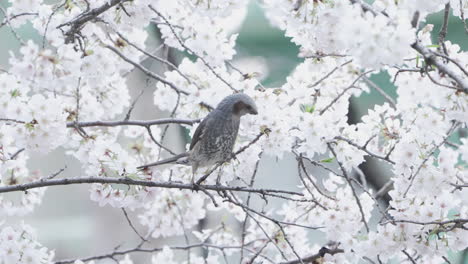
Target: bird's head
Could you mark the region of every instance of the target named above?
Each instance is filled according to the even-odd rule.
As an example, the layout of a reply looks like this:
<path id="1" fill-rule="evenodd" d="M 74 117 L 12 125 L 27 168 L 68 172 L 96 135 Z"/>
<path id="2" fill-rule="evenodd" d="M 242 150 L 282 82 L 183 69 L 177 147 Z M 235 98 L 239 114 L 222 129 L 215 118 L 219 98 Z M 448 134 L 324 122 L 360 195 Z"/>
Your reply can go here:
<path id="1" fill-rule="evenodd" d="M 223 99 L 221 103 L 219 104 L 218 108 L 227 108 L 231 109 L 232 113 L 237 116 L 239 116 L 239 117 L 244 115 L 249 114 L 257 115 L 258 113 L 257 107 L 255 103 L 252 99 L 252 98 L 245 94 L 241 93 L 237 93 L 237 94 L 230 95 Z"/>

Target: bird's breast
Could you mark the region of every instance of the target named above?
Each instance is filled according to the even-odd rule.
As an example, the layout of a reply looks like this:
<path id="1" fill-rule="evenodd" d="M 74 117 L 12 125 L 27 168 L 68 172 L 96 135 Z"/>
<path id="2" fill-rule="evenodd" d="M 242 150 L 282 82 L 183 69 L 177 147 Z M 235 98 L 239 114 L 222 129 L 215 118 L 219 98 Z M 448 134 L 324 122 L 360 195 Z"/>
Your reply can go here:
<path id="1" fill-rule="evenodd" d="M 239 127 L 239 121 L 234 119 L 218 119 L 218 121 L 209 125 L 204 132 L 203 138 L 198 142 L 197 146 L 192 152 L 192 158 L 196 159 L 200 164 L 202 166 L 207 166 L 229 160 L 232 155 L 234 145 L 237 135 Z"/>

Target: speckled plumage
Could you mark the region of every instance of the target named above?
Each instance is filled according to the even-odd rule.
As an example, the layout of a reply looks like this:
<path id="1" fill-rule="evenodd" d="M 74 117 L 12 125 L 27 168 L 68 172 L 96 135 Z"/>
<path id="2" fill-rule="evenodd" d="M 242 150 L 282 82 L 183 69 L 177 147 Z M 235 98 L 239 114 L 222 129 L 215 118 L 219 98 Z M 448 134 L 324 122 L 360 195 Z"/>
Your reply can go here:
<path id="1" fill-rule="evenodd" d="M 191 165 L 194 174 L 199 167 L 204 167 L 227 161 L 231 158 L 239 127 L 241 115 L 250 114 L 257 114 L 257 108 L 253 100 L 249 96 L 240 93 L 227 96 L 221 101 L 215 109 L 206 116 L 197 128 L 193 136 L 189 151 L 167 159 L 138 167 L 143 168 L 170 163 L 175 163 Z"/>

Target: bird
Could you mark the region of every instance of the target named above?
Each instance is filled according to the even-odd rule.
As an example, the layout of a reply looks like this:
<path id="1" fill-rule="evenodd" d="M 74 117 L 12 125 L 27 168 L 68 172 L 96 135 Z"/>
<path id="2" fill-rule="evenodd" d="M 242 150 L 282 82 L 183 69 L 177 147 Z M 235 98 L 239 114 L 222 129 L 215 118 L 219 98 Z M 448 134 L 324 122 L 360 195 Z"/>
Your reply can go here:
<path id="1" fill-rule="evenodd" d="M 141 170 L 149 167 L 172 163 L 188 165 L 192 166 L 192 182 L 193 184 L 195 172 L 200 168 L 223 163 L 230 160 L 233 156 L 233 150 L 238 132 L 241 117 L 247 114 L 258 115 L 258 109 L 253 99 L 244 93 L 236 93 L 226 97 L 218 104 L 216 108 L 207 115 L 201 122 L 194 132 L 190 146 L 188 151 L 163 160 L 137 167 Z"/>

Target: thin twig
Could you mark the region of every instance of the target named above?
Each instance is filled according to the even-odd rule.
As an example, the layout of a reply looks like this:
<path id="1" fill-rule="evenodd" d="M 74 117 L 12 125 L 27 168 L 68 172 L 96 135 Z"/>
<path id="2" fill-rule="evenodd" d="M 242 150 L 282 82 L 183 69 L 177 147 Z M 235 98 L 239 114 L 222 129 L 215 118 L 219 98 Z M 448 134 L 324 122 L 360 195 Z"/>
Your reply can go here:
<path id="1" fill-rule="evenodd" d="M 340 65 L 335 67 L 335 68 L 313 84 L 307 86 L 307 88 L 312 88 L 316 86 L 329 77 L 336 71 L 346 65 L 352 62 L 352 60 L 350 60 Z"/>
<path id="2" fill-rule="evenodd" d="M 457 72 L 456 72 L 446 64 L 440 59 L 430 50 L 426 47 L 419 41 L 418 41 L 411 45 L 416 50 L 423 56 L 425 60 L 429 65 L 433 65 L 437 67 L 439 71 L 447 75 L 457 83 L 459 87 L 456 89 L 468 94 L 468 79 L 463 77 Z"/>
<path id="3" fill-rule="evenodd" d="M 448 56 L 448 52 L 445 44 L 445 40 L 447 33 L 448 29 L 448 25 L 450 13 L 450 2 L 449 2 L 445 5 L 444 12 L 444 17 L 441 29 L 439 32 L 438 41 L 440 47 L 441 45 L 443 53 Z"/>
<path id="4" fill-rule="evenodd" d="M 389 180 L 375 193 L 374 197 L 377 199 L 381 198 L 382 197 L 388 193 L 388 192 L 392 187 L 394 182 L 392 181 L 394 180 Z"/>
<path id="5" fill-rule="evenodd" d="M 165 21 L 165 22 L 169 27 L 174 36 L 182 47 L 189 52 L 200 59 L 215 76 L 216 77 L 224 83 L 232 90 L 235 92 L 239 92 L 239 90 L 233 87 L 228 81 L 221 77 L 207 61 L 201 56 L 200 56 L 192 50 L 186 46 L 184 42 L 180 38 L 177 34 L 174 28 L 167 18 L 164 16 L 158 11 L 157 11 L 150 3 L 149 8 Z"/>
<path id="6" fill-rule="evenodd" d="M 121 208 L 124 215 L 129 225 L 134 232 L 141 240 L 146 242 L 148 240 L 144 238 L 137 230 L 130 219 L 127 212 L 126 212 L 125 208 Z"/>
<path id="7" fill-rule="evenodd" d="M 413 258 L 406 250 L 402 250 L 402 251 L 408 258 L 411 262 L 413 264 L 417 264 L 415 260 Z"/>
<path id="8" fill-rule="evenodd" d="M 336 140 L 341 140 L 346 142 L 352 146 L 353 146 L 365 152 L 372 157 L 386 161 L 394 165 L 396 163 L 388 158 L 390 157 L 385 157 L 374 153 L 368 150 L 367 148 L 360 146 L 352 141 L 346 138 L 339 136 L 335 137 Z"/>
<path id="9" fill-rule="evenodd" d="M 368 85 L 369 86 L 375 89 L 378 93 L 382 95 L 389 104 L 395 109 L 396 109 L 396 103 L 394 99 L 389 95 L 380 87 L 375 83 L 368 78 L 367 77 L 363 77 L 364 83 L 365 81 Z"/>
<path id="10" fill-rule="evenodd" d="M 350 85 L 346 88 L 336 97 L 326 106 L 318 113 L 321 115 L 325 112 L 343 96 L 348 90 L 353 88 L 357 88 L 355 85 L 357 82 L 367 74 L 373 71 L 374 70 L 369 70 L 365 72 L 360 74 L 352 83 L 351 85 Z"/>
<path id="11" fill-rule="evenodd" d="M 417 169 L 415 173 L 414 174 L 410 176 L 411 180 L 408 186 L 403 195 L 403 197 L 407 197 L 406 196 L 413 184 L 415 179 L 418 175 L 421 170 L 429 159 L 433 155 L 435 151 L 441 147 L 448 139 L 453 131 L 458 127 L 458 123 L 454 123 L 447 133 L 446 135 L 440 143 L 435 145 L 426 155 L 424 159 Z"/>
<path id="12" fill-rule="evenodd" d="M 138 63 L 125 56 L 125 55 L 114 47 L 113 47 L 109 45 L 104 46 L 116 54 L 122 59 L 128 63 L 133 65 L 133 66 L 137 68 L 148 76 L 162 83 L 167 85 L 171 88 L 176 92 L 181 94 L 188 95 L 189 93 L 177 87 L 176 85 L 153 72 L 147 69 Z"/>
<path id="13" fill-rule="evenodd" d="M 331 143 L 327 143 L 329 151 L 330 150 L 338 164 L 350 187 L 353 195 L 359 208 L 361 215 L 361 220 L 363 223 L 365 227 L 367 232 L 371 231 L 370 230 L 369 227 L 365 218 L 365 216 L 361 202 L 351 182 L 351 179 L 347 173 L 342 163 L 337 157 L 337 155 L 335 151 L 331 145 Z"/>
<path id="14" fill-rule="evenodd" d="M 330 249 L 323 247 L 324 248 L 320 249 L 319 253 L 309 256 L 302 258 L 301 260 L 306 263 L 315 263 L 315 261 L 325 256 L 325 254 L 335 255 L 336 254 L 340 253 L 344 253 L 344 250 L 342 249 Z M 292 260 L 294 261 L 282 262 L 279 264 L 297 264 L 302 263 L 298 260 Z"/>

